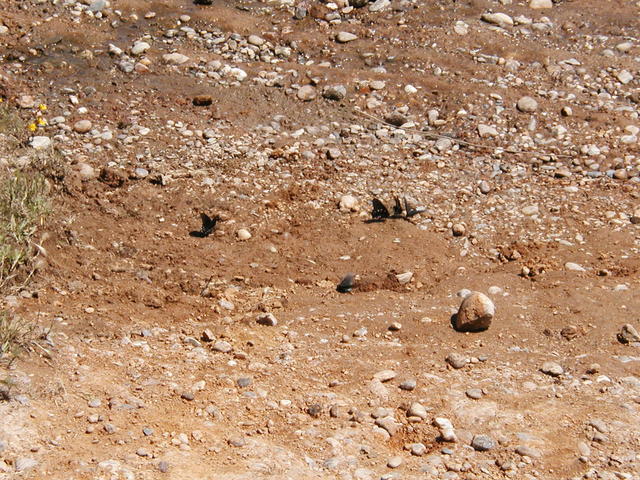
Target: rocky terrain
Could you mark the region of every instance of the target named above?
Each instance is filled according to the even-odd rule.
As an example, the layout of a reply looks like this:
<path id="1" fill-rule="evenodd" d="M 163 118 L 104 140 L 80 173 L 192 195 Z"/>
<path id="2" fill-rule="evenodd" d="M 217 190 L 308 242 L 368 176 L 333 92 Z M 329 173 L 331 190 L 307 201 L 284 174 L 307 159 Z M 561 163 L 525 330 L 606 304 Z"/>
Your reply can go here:
<path id="1" fill-rule="evenodd" d="M 2 366 L 3 391 L 0 407 L 0 479 L 412 479 L 640 479 L 640 118 L 640 2 L 625 0 L 356 0 L 327 3 L 313 0 L 4 0 L 0 6 L 0 96 L 27 124 L 24 141 L 16 147 L 2 130 L 0 162 L 3 172 L 40 167 L 50 177 L 54 211 L 39 231 L 43 262 L 30 284 L 2 295 L 1 308 L 34 324 L 41 334 L 31 351 Z M 371 212 L 374 198 L 389 211 Z"/>

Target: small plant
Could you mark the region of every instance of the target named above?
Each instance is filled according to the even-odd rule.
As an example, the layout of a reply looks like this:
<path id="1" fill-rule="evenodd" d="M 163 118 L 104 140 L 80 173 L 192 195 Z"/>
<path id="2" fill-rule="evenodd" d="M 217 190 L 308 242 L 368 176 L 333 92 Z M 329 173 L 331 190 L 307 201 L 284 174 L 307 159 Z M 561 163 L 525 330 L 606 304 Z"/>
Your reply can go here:
<path id="1" fill-rule="evenodd" d="M 5 312 L 0 310 L 0 359 L 7 359 L 11 360 L 17 356 L 21 351 L 29 350 L 33 341 L 34 335 L 34 325 L 27 322 L 16 316 L 12 316 Z"/>
<path id="2" fill-rule="evenodd" d="M 48 193 L 48 184 L 45 178 L 39 173 L 25 172 L 16 172 L 0 177 L 0 290 L 10 285 L 26 281 L 33 273 L 35 266 L 34 260 L 44 250 L 32 240 L 39 226 L 43 223 L 45 215 L 49 212 Z"/>

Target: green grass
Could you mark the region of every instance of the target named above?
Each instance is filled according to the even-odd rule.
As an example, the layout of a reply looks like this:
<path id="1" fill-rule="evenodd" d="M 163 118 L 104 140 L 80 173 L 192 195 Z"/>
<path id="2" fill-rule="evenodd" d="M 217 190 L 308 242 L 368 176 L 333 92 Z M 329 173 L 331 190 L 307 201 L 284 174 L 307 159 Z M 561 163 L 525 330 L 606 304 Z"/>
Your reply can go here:
<path id="1" fill-rule="evenodd" d="M 34 260 L 41 251 L 34 241 L 34 236 L 50 210 L 48 196 L 48 182 L 41 174 L 34 172 L 13 172 L 0 177 L 0 292 L 13 285 L 23 283 L 31 277 L 34 267 Z"/>

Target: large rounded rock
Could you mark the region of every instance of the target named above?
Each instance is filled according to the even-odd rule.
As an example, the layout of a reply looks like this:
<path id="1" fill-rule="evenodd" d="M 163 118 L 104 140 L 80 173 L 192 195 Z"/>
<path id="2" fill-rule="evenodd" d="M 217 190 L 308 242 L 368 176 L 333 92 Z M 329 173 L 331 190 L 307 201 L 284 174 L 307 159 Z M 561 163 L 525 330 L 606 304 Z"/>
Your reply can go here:
<path id="1" fill-rule="evenodd" d="M 454 320 L 454 328 L 459 331 L 482 331 L 488 329 L 495 314 L 495 306 L 491 300 L 484 294 L 480 292 L 473 292 L 464 299 Z"/>
<path id="2" fill-rule="evenodd" d="M 538 107 L 537 101 L 533 98 L 529 96 L 524 96 L 518 100 L 516 105 L 518 110 L 525 113 L 532 113 L 536 111 Z"/>

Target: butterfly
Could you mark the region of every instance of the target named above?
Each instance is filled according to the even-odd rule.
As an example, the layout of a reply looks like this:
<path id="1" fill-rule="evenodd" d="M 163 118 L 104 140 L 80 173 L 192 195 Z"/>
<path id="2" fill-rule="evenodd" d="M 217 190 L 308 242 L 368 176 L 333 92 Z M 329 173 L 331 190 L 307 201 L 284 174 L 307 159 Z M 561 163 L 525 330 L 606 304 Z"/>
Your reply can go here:
<path id="1" fill-rule="evenodd" d="M 217 223 L 221 218 L 217 215 L 210 217 L 206 213 L 201 213 L 202 226 L 199 231 L 193 231 L 188 234 L 193 237 L 204 238 L 210 235 L 214 230 Z"/>
<path id="2" fill-rule="evenodd" d="M 372 203 L 372 210 L 371 217 L 372 215 L 372 220 L 377 221 L 383 221 L 391 216 L 390 215 L 389 211 L 385 205 L 377 198 L 373 198 Z"/>
<path id="3" fill-rule="evenodd" d="M 356 280 L 356 276 L 352 273 L 348 273 L 341 281 L 337 286 L 336 290 L 341 293 L 349 293 L 353 289 Z"/>

